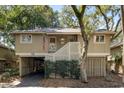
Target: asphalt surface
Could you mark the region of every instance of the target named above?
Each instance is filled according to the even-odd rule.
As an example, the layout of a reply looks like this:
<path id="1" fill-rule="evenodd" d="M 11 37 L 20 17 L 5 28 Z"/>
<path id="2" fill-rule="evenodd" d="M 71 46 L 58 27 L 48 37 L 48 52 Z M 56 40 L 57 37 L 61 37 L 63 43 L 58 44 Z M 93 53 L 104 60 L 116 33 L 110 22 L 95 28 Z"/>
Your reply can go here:
<path id="1" fill-rule="evenodd" d="M 44 75 L 42 74 L 44 73 L 35 73 L 25 76 L 21 79 L 21 83 L 15 87 L 41 87 L 40 84 L 40 82 Z"/>

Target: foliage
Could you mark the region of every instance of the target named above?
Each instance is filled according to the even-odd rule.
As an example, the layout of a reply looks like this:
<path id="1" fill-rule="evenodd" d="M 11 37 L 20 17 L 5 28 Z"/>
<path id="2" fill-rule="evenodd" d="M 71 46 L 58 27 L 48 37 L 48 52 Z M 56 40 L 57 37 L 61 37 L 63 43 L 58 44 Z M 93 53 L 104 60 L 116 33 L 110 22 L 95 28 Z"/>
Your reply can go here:
<path id="1" fill-rule="evenodd" d="M 98 6 L 92 6 L 90 5 L 91 6 L 87 6 L 85 12 L 83 19 L 84 23 L 85 30 L 88 34 L 92 31 L 95 31 L 99 29 L 104 29 L 113 31 L 118 32 L 121 30 L 120 21 L 120 7 L 115 5 L 111 6 L 113 5 L 100 5 L 99 7 L 101 8 L 98 8 Z M 60 20 L 61 20 L 60 22 L 62 27 L 79 27 L 79 25 L 77 17 L 76 17 L 74 12 L 72 8 L 68 5 L 67 7 L 67 5 L 63 7 L 61 12 L 60 13 Z M 79 8 L 81 7 L 79 6 L 76 7 L 80 10 Z"/>
<path id="2" fill-rule="evenodd" d="M 45 63 L 45 78 L 49 78 L 50 74 L 54 72 L 54 62 L 52 62 L 48 60 L 47 60 L 43 63 Z"/>
<path id="3" fill-rule="evenodd" d="M 68 77 L 76 79 L 79 79 L 80 75 L 80 71 L 79 67 L 78 63 L 79 65 L 78 61 L 74 60 L 69 61 L 65 60 L 58 60 L 60 61 L 53 62 L 49 61 L 45 61 L 45 74 L 46 78 L 49 78 L 50 74 L 52 73 L 60 75 L 62 78 Z"/>
<path id="4" fill-rule="evenodd" d="M 9 76 L 19 75 L 19 69 L 15 68 L 7 68 L 6 67 L 5 72 L 7 72 L 11 75 Z"/>
<path id="5" fill-rule="evenodd" d="M 58 75 L 59 73 L 61 77 L 62 75 L 62 78 L 66 77 L 68 74 L 69 62 L 70 61 L 63 60 L 59 60 L 61 61 L 56 61 L 56 68 Z"/>
<path id="6" fill-rule="evenodd" d="M 121 66 L 122 62 L 122 55 L 116 55 L 115 58 L 115 62 L 116 64 L 120 64 Z"/>
<path id="7" fill-rule="evenodd" d="M 78 61 L 74 60 L 71 60 L 73 61 L 70 61 L 70 68 L 69 73 L 70 71 L 71 78 L 79 79 L 80 75 L 80 70 Z"/>
<path id="8" fill-rule="evenodd" d="M 8 72 L 4 72 L 6 73 L 1 74 L 0 78 L 0 82 L 7 81 L 9 81 L 10 75 L 10 73 Z"/>
<path id="9" fill-rule="evenodd" d="M 14 39 L 15 38 L 11 37 L 10 32 L 14 31 L 15 30 L 20 30 L 35 29 L 37 27 L 41 28 L 44 27 L 57 27 L 59 25 L 58 16 L 57 18 L 58 14 L 58 13 L 53 11 L 52 8 L 46 5 L 42 6 L 34 5 L 35 6 L 28 5 L 30 6 L 22 5 L 7 5 L 3 6 L 0 6 L 0 30 L 4 32 L 5 33 L 2 33 L 3 38 L 4 38 L 3 42 L 9 44 L 7 45 L 11 45 L 10 46 L 15 44 Z"/>
<path id="10" fill-rule="evenodd" d="M 78 27 L 79 26 L 78 21 L 74 13 L 74 12 L 70 6 L 65 5 L 62 9 L 62 10 L 59 15 L 60 19 L 60 26 L 63 27 Z"/>

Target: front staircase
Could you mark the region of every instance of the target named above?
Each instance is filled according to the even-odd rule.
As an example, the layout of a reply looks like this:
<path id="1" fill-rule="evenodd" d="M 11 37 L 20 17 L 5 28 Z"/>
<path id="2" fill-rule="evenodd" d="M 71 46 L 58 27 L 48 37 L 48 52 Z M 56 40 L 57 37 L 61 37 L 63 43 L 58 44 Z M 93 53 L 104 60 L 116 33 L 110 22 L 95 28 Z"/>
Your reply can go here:
<path id="1" fill-rule="evenodd" d="M 54 53 L 47 53 L 49 54 L 45 56 L 45 60 L 55 61 L 58 60 L 79 60 L 80 54 L 80 42 L 69 42 L 66 44 L 61 48 Z"/>

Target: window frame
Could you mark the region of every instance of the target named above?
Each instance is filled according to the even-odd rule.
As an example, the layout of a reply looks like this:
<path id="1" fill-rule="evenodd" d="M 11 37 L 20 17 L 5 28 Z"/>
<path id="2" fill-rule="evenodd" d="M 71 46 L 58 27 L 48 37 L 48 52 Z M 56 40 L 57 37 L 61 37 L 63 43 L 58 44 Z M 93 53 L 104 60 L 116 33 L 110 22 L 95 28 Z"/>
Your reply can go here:
<path id="1" fill-rule="evenodd" d="M 55 36 L 50 36 L 49 39 L 49 45 L 51 43 L 50 40 L 52 38 L 54 38 L 55 39 L 55 43 L 53 44 L 56 44 L 56 38 Z"/>
<path id="2" fill-rule="evenodd" d="M 20 43 L 27 44 L 31 44 L 32 42 L 32 35 L 30 34 L 21 34 L 20 37 Z M 22 37 L 24 36 L 22 35 L 31 36 L 31 41 L 30 42 L 26 41 L 23 41 Z"/>
<path id="3" fill-rule="evenodd" d="M 99 44 L 105 44 L 105 39 L 105 35 L 96 35 L 94 37 L 94 43 Z M 104 36 L 104 41 L 102 42 L 101 42 L 99 37 L 98 43 L 96 40 L 97 36 L 100 36 L 98 37 L 103 36 Z"/>

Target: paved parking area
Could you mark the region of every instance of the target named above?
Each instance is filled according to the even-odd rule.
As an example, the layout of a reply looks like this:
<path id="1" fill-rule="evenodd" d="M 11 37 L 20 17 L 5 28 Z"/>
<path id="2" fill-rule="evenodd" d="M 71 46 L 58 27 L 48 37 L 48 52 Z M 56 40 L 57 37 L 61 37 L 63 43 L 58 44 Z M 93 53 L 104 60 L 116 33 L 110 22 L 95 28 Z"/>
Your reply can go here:
<path id="1" fill-rule="evenodd" d="M 43 77 L 43 74 L 41 73 L 33 73 L 35 74 L 31 74 L 26 76 L 22 78 L 19 85 L 15 86 L 16 87 L 41 87 L 40 82 Z"/>

